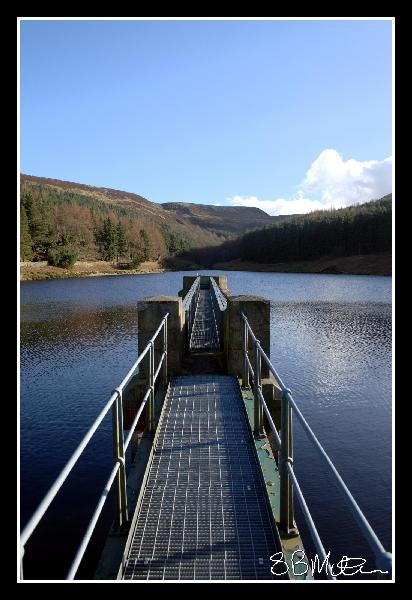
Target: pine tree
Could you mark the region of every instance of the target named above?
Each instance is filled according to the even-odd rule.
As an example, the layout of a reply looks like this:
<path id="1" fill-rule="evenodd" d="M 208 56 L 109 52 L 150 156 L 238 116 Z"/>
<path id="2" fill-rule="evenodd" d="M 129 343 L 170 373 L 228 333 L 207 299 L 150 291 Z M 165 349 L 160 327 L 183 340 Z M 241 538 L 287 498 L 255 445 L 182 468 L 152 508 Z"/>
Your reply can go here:
<path id="1" fill-rule="evenodd" d="M 32 242 L 29 227 L 29 222 L 27 216 L 26 210 L 23 205 L 20 208 L 20 261 L 31 260 L 33 257 L 32 246 Z"/>
<path id="2" fill-rule="evenodd" d="M 109 216 L 104 220 L 102 229 L 96 236 L 100 246 L 100 252 L 102 256 L 103 260 L 108 261 L 112 260 L 116 257 L 117 247 L 117 240 L 116 227 L 111 220 Z"/>
<path id="3" fill-rule="evenodd" d="M 116 229 L 116 243 L 117 257 L 117 261 L 119 260 L 119 256 L 123 256 L 127 253 L 129 244 L 127 238 L 125 229 L 119 220 Z"/>
<path id="4" fill-rule="evenodd" d="M 27 220 L 28 218 L 28 224 L 29 228 L 31 227 L 31 223 L 33 218 L 33 197 L 31 192 L 27 192 L 21 196 L 21 206 L 25 209 L 26 215 Z"/>
<path id="5" fill-rule="evenodd" d="M 21 200 L 21 204 L 25 210 L 28 222 L 28 226 L 31 238 L 33 251 L 35 259 L 43 260 L 47 257 L 48 251 L 52 245 L 52 236 L 53 230 L 51 224 L 50 203 L 41 196 L 37 197 L 35 201 L 31 192 L 27 192 L 22 195 Z"/>
<path id="6" fill-rule="evenodd" d="M 143 249 L 143 261 L 147 261 L 150 260 L 151 252 L 151 244 L 148 235 L 145 230 L 141 229 L 140 231 L 140 235 L 142 238 L 144 246 Z"/>

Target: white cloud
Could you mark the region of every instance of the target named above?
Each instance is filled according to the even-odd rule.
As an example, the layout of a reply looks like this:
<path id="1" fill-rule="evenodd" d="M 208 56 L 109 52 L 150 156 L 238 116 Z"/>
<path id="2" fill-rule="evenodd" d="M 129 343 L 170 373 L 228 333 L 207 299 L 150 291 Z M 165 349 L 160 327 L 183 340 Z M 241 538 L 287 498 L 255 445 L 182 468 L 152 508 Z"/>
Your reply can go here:
<path id="1" fill-rule="evenodd" d="M 310 212 L 315 210 L 324 209 L 325 205 L 318 201 L 301 197 L 290 200 L 279 198 L 275 200 L 262 200 L 252 196 L 248 197 L 242 196 L 235 196 L 227 199 L 234 206 L 238 206 L 257 207 L 271 215 L 301 214 Z"/>
<path id="2" fill-rule="evenodd" d="M 301 185 L 303 193 L 320 196 L 322 202 L 331 206 L 340 207 L 376 199 L 390 193 L 392 180 L 392 156 L 380 161 L 375 160 L 361 161 L 351 159 L 344 161 L 341 155 L 334 149 L 325 149 L 311 165 Z"/>
<path id="3" fill-rule="evenodd" d="M 324 149 L 311 165 L 300 185 L 299 191 L 290 199 L 278 198 L 274 200 L 266 199 L 260 199 L 254 196 L 234 196 L 227 199 L 232 206 L 251 206 L 259 208 L 272 215 L 301 214 L 332 207 L 337 208 L 360 203 L 379 198 L 391 192 L 392 176 L 392 156 L 380 161 L 376 160 L 362 161 L 351 159 L 345 161 L 335 149 Z"/>

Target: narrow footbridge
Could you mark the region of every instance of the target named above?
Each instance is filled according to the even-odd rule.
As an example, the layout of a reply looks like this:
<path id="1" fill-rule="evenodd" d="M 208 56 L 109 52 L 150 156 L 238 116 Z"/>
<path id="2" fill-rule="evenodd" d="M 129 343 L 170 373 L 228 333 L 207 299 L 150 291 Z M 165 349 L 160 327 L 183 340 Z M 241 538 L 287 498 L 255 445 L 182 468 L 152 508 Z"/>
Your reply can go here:
<path id="1" fill-rule="evenodd" d="M 138 358 L 110 398 L 21 534 L 21 580 L 23 576 L 23 555 L 30 550 L 30 537 L 106 415 L 111 411 L 113 422 L 113 464 L 103 491 L 66 577 L 74 580 L 110 490 L 115 490 L 115 516 L 94 578 L 102 580 L 249 580 L 279 581 L 311 579 L 311 573 L 293 569 L 293 553 L 305 551 L 294 516 L 294 502 L 298 503 L 321 564 L 325 561 L 322 578 L 335 580 L 332 567 L 327 562 L 325 550 L 294 471 L 292 431 L 292 414 L 296 418 L 321 457 L 376 558 L 376 568 L 383 579 L 391 577 L 391 555 L 384 548 L 269 359 L 270 345 L 270 302 L 258 296 L 230 296 L 225 276 L 184 277 L 184 286 L 179 296 L 161 296 L 145 298 L 138 303 L 139 332 Z M 286 568 L 278 569 L 273 558 L 283 552 Z M 132 450 L 131 467 L 126 469 L 126 451 Z"/>
<path id="2" fill-rule="evenodd" d="M 219 338 L 216 319 L 211 296 L 212 292 L 209 290 L 200 290 L 198 298 L 194 321 L 190 339 L 190 350 L 219 350 Z"/>
<path id="3" fill-rule="evenodd" d="M 138 516 L 126 560 L 123 577 L 127 579 L 230 579 L 272 579 L 270 556 L 280 550 L 272 523 L 270 508 L 267 503 L 262 477 L 237 380 L 229 376 L 195 376 L 173 377 L 167 396 Z"/>

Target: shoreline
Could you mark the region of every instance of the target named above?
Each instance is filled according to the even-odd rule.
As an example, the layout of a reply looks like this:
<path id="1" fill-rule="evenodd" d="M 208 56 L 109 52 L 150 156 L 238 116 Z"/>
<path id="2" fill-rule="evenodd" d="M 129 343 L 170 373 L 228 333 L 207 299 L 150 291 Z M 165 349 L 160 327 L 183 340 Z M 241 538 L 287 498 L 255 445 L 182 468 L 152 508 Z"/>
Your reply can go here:
<path id="1" fill-rule="evenodd" d="M 142 269 L 121 269 L 117 268 L 110 263 L 102 261 L 77 261 L 72 268 L 65 268 L 50 266 L 45 262 L 24 262 L 20 263 L 20 281 L 38 281 L 62 279 L 75 279 L 89 277 L 126 275 L 133 275 L 153 273 L 162 273 L 170 270 L 162 267 L 156 262 L 152 262 L 142 263 Z"/>
<path id="2" fill-rule="evenodd" d="M 274 263 L 258 264 L 238 260 L 216 263 L 213 267 L 217 269 L 240 271 L 295 273 L 330 274 L 341 275 L 360 275 L 383 276 L 392 276 L 392 257 L 391 253 L 363 255 L 341 257 L 330 257 L 326 256 L 308 261 L 295 261 Z"/>
<path id="3" fill-rule="evenodd" d="M 48 266 L 46 262 L 20 262 L 20 281 L 34 281 L 106 276 L 153 274 L 167 272 L 209 270 L 264 272 L 327 274 L 360 275 L 392 276 L 392 254 L 382 254 L 380 255 L 364 255 L 345 257 L 324 257 L 315 260 L 307 261 L 268 264 L 259 264 L 237 260 L 213 264 L 209 269 L 203 266 L 194 264 L 181 258 L 172 260 L 170 267 L 164 267 L 157 261 L 142 263 L 140 269 L 127 270 L 117 268 L 110 263 L 102 261 L 77 261 L 71 269 Z"/>

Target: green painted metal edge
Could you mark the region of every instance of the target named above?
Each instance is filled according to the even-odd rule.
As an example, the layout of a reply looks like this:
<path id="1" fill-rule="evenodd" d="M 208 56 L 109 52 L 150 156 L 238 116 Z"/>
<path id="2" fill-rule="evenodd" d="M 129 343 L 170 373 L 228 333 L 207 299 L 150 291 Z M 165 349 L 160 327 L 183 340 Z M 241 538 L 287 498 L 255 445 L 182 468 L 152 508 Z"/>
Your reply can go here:
<path id="1" fill-rule="evenodd" d="M 278 524 L 280 519 L 280 479 L 278 467 L 266 434 L 262 439 L 258 439 L 253 436 L 254 420 L 254 397 L 252 391 L 248 389 L 241 388 L 242 395 L 256 449 L 257 454 L 265 484 L 267 495 L 272 512 L 284 556 L 284 560 L 289 568 L 289 579 L 296 581 L 304 581 L 313 579 L 310 575 L 309 570 L 307 575 L 293 575 L 294 571 L 292 565 L 292 554 L 296 551 L 300 551 L 299 557 L 303 555 L 300 553 L 304 551 L 303 543 L 299 534 L 295 536 L 287 538 L 282 535 L 278 528 Z"/>

